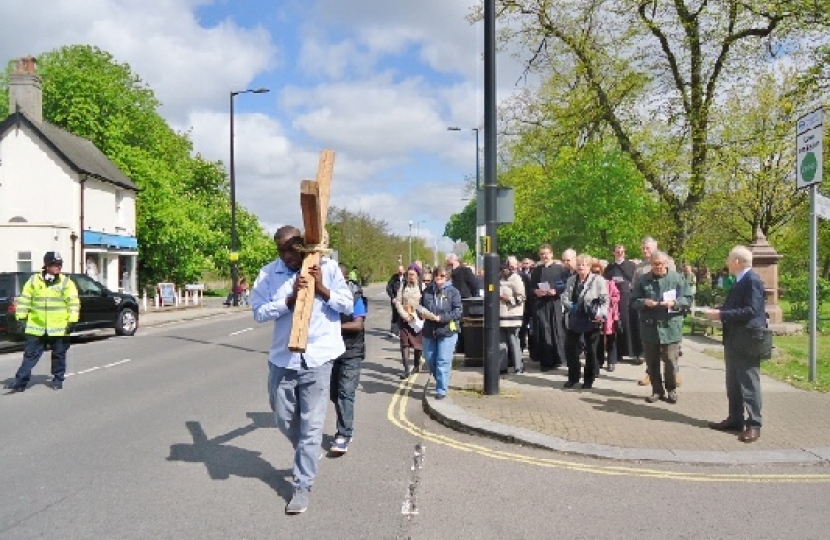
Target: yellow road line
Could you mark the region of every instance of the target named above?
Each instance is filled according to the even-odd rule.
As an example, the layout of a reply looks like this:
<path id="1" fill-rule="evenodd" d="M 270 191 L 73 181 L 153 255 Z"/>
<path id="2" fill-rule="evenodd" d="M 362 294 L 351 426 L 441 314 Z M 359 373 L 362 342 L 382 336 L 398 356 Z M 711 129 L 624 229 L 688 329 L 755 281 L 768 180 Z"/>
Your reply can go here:
<path id="1" fill-rule="evenodd" d="M 406 416 L 406 411 L 415 376 L 401 382 L 390 403 L 387 412 L 387 417 L 393 424 L 419 438 L 461 451 L 474 453 L 490 458 L 511 461 L 549 468 L 557 468 L 588 473 L 615 476 L 633 476 L 698 482 L 809 483 L 830 482 L 830 474 L 718 474 L 702 472 L 684 472 L 660 470 L 626 465 L 616 465 L 587 464 L 562 459 L 529 457 L 521 454 L 496 450 L 481 445 L 463 442 L 450 437 L 431 432 L 412 423 Z"/>

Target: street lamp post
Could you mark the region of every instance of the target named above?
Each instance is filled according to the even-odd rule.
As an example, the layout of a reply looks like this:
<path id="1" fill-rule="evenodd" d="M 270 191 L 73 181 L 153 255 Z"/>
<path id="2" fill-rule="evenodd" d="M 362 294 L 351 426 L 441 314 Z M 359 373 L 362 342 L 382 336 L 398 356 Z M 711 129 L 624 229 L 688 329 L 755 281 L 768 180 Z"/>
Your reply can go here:
<path id="1" fill-rule="evenodd" d="M 476 128 L 465 128 L 475 132 L 476 144 L 476 151 L 475 155 L 476 159 L 476 168 L 475 197 L 477 206 L 479 202 L 478 195 L 480 188 L 480 159 L 479 155 L 480 153 L 479 134 L 480 130 L 477 126 Z M 479 229 L 477 220 L 476 219 L 475 232 L 475 265 L 477 269 L 480 265 L 479 256 Z M 446 128 L 449 131 L 462 131 L 462 128 L 455 126 Z"/>
<path id="2" fill-rule="evenodd" d="M 413 223 L 410 219 L 409 224 L 409 232 L 408 236 L 409 250 L 409 256 L 408 260 L 410 265 L 412 264 L 412 227 Z"/>
<path id="3" fill-rule="evenodd" d="M 270 91 L 266 88 L 260 88 L 256 89 L 248 89 L 241 91 L 230 91 L 230 177 L 231 221 L 231 250 L 230 257 L 231 267 L 232 287 L 231 292 L 233 300 L 233 306 L 238 306 L 239 299 L 236 292 L 238 283 L 238 264 L 236 214 L 235 162 L 234 143 L 234 97 L 240 94 L 251 93 L 262 94 Z"/>

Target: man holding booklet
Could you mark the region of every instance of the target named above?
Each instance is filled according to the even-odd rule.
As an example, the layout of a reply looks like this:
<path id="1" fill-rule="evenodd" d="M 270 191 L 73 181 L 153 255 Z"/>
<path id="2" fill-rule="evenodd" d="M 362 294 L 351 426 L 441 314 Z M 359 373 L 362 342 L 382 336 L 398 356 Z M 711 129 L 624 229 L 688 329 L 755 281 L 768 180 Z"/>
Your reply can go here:
<path id="1" fill-rule="evenodd" d="M 687 282 L 679 272 L 669 269 L 669 257 L 665 252 L 655 251 L 650 258 L 651 270 L 639 277 L 634 286 L 631 297 L 631 306 L 639 312 L 639 320 L 643 351 L 652 388 L 652 394 L 645 400 L 650 403 L 664 399 L 669 403 L 677 403 L 677 384 L 676 377 L 678 353 L 682 335 L 683 316 L 691 307 L 693 298 Z M 661 373 L 661 363 L 665 365 L 665 374 Z"/>

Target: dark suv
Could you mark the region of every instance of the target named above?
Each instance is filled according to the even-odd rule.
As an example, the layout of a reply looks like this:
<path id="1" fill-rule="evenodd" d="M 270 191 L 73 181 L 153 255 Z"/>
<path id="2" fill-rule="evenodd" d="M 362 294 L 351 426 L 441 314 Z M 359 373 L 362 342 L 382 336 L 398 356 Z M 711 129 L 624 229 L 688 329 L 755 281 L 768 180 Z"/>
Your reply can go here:
<path id="1" fill-rule="evenodd" d="M 74 329 L 74 333 L 85 333 L 93 330 L 114 328 L 117 335 L 132 336 L 138 328 L 138 301 L 134 296 L 109 290 L 100 283 L 83 274 L 66 274 L 71 278 L 77 287 L 80 301 L 80 318 Z M 16 302 L 26 282 L 32 274 L 31 272 L 0 272 L 0 339 L 22 340 L 24 325 L 15 320 Z"/>

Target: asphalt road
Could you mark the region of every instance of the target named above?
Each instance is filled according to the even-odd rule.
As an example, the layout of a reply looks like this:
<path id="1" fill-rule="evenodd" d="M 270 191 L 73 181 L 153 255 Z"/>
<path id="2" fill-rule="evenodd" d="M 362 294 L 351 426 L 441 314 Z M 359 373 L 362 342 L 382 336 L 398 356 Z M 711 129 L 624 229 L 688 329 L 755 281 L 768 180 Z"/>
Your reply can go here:
<path id="1" fill-rule="evenodd" d="M 289 517 L 282 512 L 290 491 L 291 448 L 274 427 L 265 390 L 270 325 L 256 325 L 248 313 L 142 329 L 136 337 L 96 340 L 72 345 L 66 389 L 56 393 L 43 384 L 48 380 L 48 357 L 36 368 L 33 387 L 22 394 L 0 396 L 0 539 L 173 538 L 407 538 L 430 539 L 479 538 L 827 538 L 825 512 L 830 476 L 826 467 L 713 467 L 673 466 L 593 460 L 507 444 L 451 431 L 427 419 L 419 406 L 420 386 L 400 389 L 396 343 L 382 335 L 388 324 L 388 303 L 378 297 L 371 303 L 367 354 L 357 404 L 356 437 L 347 455 L 335 459 L 324 455 L 308 513 Z M 0 355 L 0 379 L 12 375 L 20 360 L 20 352 Z M 422 466 L 412 471 L 416 445 L 425 447 Z M 417 515 L 402 515 L 405 500 L 413 500 Z M 331 406 L 326 433 L 334 433 Z"/>

